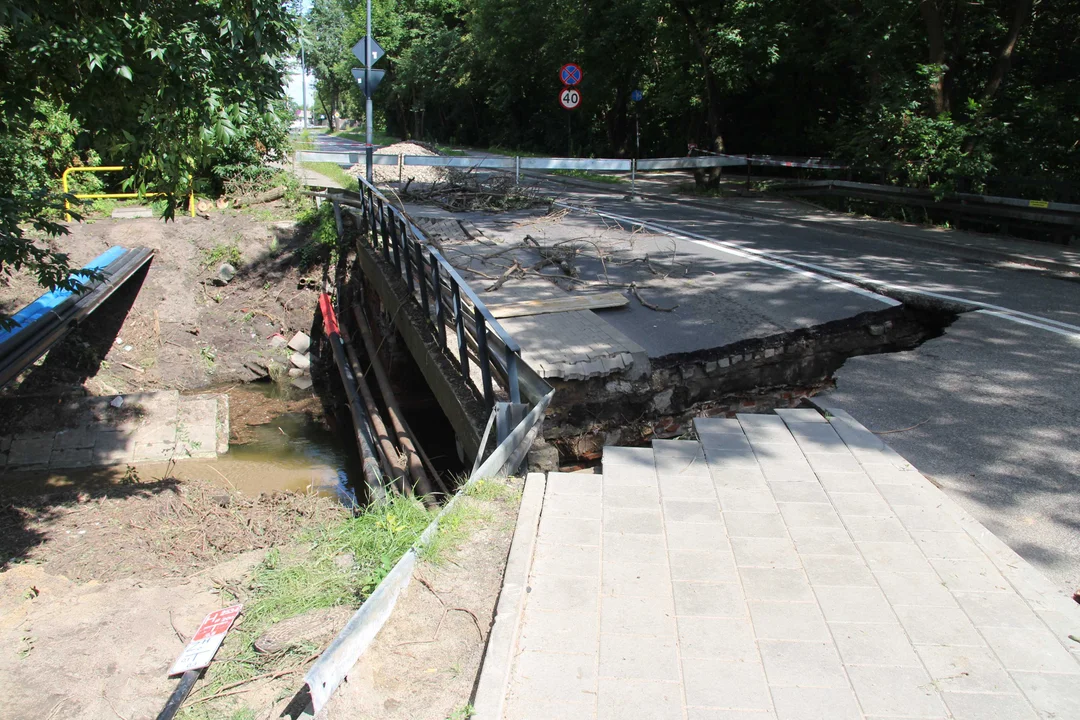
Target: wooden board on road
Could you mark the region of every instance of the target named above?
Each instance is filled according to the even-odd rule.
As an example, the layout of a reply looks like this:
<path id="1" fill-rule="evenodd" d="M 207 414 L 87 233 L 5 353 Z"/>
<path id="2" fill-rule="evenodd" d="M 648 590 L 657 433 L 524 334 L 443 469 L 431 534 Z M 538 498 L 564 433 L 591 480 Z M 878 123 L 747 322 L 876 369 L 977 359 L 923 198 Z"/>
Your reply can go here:
<path id="1" fill-rule="evenodd" d="M 580 310 L 591 310 L 617 308 L 626 306 L 629 301 L 625 296 L 617 292 L 604 293 L 585 295 L 572 295 L 555 299 L 521 301 L 499 305 L 487 305 L 494 318 L 506 318 Z"/>

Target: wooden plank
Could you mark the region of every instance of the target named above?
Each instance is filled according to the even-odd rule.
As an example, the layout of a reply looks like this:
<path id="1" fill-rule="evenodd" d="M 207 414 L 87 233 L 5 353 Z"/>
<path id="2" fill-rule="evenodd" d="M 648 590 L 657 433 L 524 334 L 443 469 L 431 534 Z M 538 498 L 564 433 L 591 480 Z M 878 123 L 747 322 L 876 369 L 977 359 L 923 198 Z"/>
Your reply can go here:
<path id="1" fill-rule="evenodd" d="M 573 295 L 555 299 L 522 301 L 497 305 L 487 305 L 494 318 L 506 318 L 581 310 L 589 310 L 625 307 L 629 301 L 625 296 L 617 292 L 604 293 L 585 295 Z"/>

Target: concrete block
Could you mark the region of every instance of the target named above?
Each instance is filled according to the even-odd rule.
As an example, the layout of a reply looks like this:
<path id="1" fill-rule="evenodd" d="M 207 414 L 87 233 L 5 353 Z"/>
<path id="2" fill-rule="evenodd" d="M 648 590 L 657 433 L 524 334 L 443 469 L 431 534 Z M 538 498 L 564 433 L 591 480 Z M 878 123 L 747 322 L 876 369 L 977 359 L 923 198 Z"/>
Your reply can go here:
<path id="1" fill-rule="evenodd" d="M 890 507 L 880 495 L 875 492 L 869 493 L 856 492 L 852 493 L 834 492 L 829 496 L 838 513 L 843 517 L 854 516 L 881 518 L 890 518 L 894 516 Z"/>
<path id="2" fill-rule="evenodd" d="M 529 606 L 540 610 L 560 612 L 585 612 L 596 613 L 598 609 L 599 587 L 599 579 L 586 577 L 549 575 L 530 577 Z"/>
<path id="3" fill-rule="evenodd" d="M 710 497 L 705 497 L 698 500 L 665 499 L 663 506 L 664 519 L 668 522 L 719 523 L 723 521 L 719 505 Z"/>
<path id="4" fill-rule="evenodd" d="M 748 618 L 719 618 L 684 616 L 678 619 L 679 649 L 681 658 L 695 658 L 758 663 L 758 652 L 752 625 Z"/>
<path id="5" fill-rule="evenodd" d="M 715 487 L 717 496 L 722 510 L 726 512 L 746 512 L 779 513 L 772 493 L 764 487 L 732 487 L 716 483 Z"/>
<path id="6" fill-rule="evenodd" d="M 296 352 L 294 352 L 289 359 L 292 365 L 302 370 L 308 370 L 311 364 L 309 355 Z"/>
<path id="7" fill-rule="evenodd" d="M 804 455 L 815 472 L 834 472 L 863 473 L 863 468 L 853 455 L 836 452 L 820 453 L 808 452 Z"/>
<path id="8" fill-rule="evenodd" d="M 959 604 L 977 627 L 1006 627 L 1033 630 L 1040 630 L 1044 627 L 1042 622 L 1021 597 L 1012 593 L 970 593 L 958 592 L 953 595 Z"/>
<path id="9" fill-rule="evenodd" d="M 806 482 L 786 482 L 782 481 L 767 483 L 776 501 L 780 503 L 808 503 L 829 504 L 829 498 L 825 493 L 821 486 L 816 483 Z"/>
<path id="10" fill-rule="evenodd" d="M 1012 587 L 998 571 L 990 561 L 984 558 L 970 560 L 944 559 L 935 559 L 928 561 L 941 577 L 944 586 L 953 592 L 1012 592 Z"/>
<path id="11" fill-rule="evenodd" d="M 546 491 L 547 495 L 592 496 L 600 497 L 603 478 L 599 475 L 594 475 L 579 473 L 572 473 L 550 472 L 547 476 L 547 486 Z"/>
<path id="12" fill-rule="evenodd" d="M 610 493 L 603 498 L 604 507 L 622 508 L 643 510 L 656 508 L 660 506 L 659 494 L 657 486 L 629 486 L 621 488 L 617 493 Z"/>
<path id="13" fill-rule="evenodd" d="M 658 543 L 655 537 L 646 535 L 630 535 L 604 532 L 603 537 L 603 559 L 605 563 L 614 562 L 622 562 L 655 563 L 664 564 L 668 562 L 666 550 L 662 543 Z"/>
<path id="14" fill-rule="evenodd" d="M 911 606 L 894 606 L 896 614 L 914 644 L 921 645 L 984 646 L 985 644 L 965 614 L 959 609 Z"/>
<path id="15" fill-rule="evenodd" d="M 696 550 L 730 550 L 729 540 L 723 524 L 679 523 L 666 523 L 668 549 L 672 551 L 683 549 Z"/>
<path id="16" fill-rule="evenodd" d="M 943 697 L 951 712 L 954 720 L 1037 720 L 1037 716 L 1030 703 L 1021 695 L 1013 695 L 947 692 L 943 692 Z"/>
<path id="17" fill-rule="evenodd" d="M 48 464 L 52 454 L 54 443 L 54 433 L 26 433 L 18 435 L 12 440 L 8 453 L 8 467 L 25 467 L 44 466 Z"/>
<path id="18" fill-rule="evenodd" d="M 966 532 L 946 532 L 917 530 L 910 533 L 926 557 L 931 559 L 945 558 L 963 560 L 977 560 L 985 558 L 985 555 Z"/>
<path id="19" fill-rule="evenodd" d="M 601 591 L 603 595 L 659 598 L 670 597 L 672 592 L 670 571 L 666 564 L 629 563 L 617 562 L 605 562 L 603 566 L 601 586 Z"/>
<path id="20" fill-rule="evenodd" d="M 844 527 L 839 517 L 831 505 L 822 503 L 792 503 L 778 502 L 778 507 L 787 527 L 817 527 L 840 528 Z"/>
<path id="21" fill-rule="evenodd" d="M 708 550 L 670 550 L 670 574 L 672 580 L 682 582 L 711 582 L 716 583 L 739 582 L 733 554 L 729 551 L 716 549 Z"/>
<path id="22" fill-rule="evenodd" d="M 543 515 L 551 517 L 576 518 L 600 520 L 602 507 L 602 498 L 598 495 L 569 495 L 553 493 L 549 493 L 545 499 L 543 509 Z"/>
<path id="23" fill-rule="evenodd" d="M 599 545 L 601 530 L 601 523 L 597 520 L 552 517 L 541 515 L 538 537 L 540 541 L 574 545 Z"/>
<path id="24" fill-rule="evenodd" d="M 676 629 L 676 620 L 674 602 L 672 598 L 654 598 L 615 596 L 605 596 L 600 599 L 601 606 L 600 621 L 601 632 L 605 634 L 612 633 L 646 635 L 668 639 L 675 637 Z"/>
<path id="25" fill-rule="evenodd" d="M 599 675 L 605 677 L 644 680 L 679 681 L 679 667 L 674 638 L 608 634 L 601 633 L 600 640 Z"/>
<path id="26" fill-rule="evenodd" d="M 747 617 L 746 601 L 739 585 L 734 583 L 711 583 L 673 582 L 676 614 L 680 616 L 686 615 L 733 618 L 743 618 Z"/>
<path id="27" fill-rule="evenodd" d="M 143 442 L 135 441 L 132 454 L 132 462 L 164 462 L 174 458 L 176 451 L 176 446 L 175 441 L 171 442 Z"/>
<path id="28" fill-rule="evenodd" d="M 822 487 L 831 493 L 836 492 L 859 493 L 870 493 L 877 492 L 877 488 L 865 473 L 832 473 L 820 472 L 816 474 Z"/>
<path id="29" fill-rule="evenodd" d="M 55 433 L 53 447 L 53 451 L 62 450 L 69 450 L 85 448 L 93 448 L 95 441 L 94 430 L 84 427 L 61 430 Z"/>
<path id="30" fill-rule="evenodd" d="M 774 687 L 771 690 L 778 717 L 788 720 L 863 720 L 851 688 L 786 687 Z"/>
<path id="31" fill-rule="evenodd" d="M 898 519 L 892 518 L 877 518 L 861 516 L 844 516 L 843 522 L 851 536 L 856 542 L 877 542 L 910 543 L 911 539 L 907 532 Z M 923 569 L 917 567 L 917 571 Z"/>
<path id="32" fill-rule="evenodd" d="M 1075 715 L 1076 708 L 1080 707 L 1080 685 L 1075 674 L 1057 674 L 1013 672 L 1012 676 L 1033 706 L 1037 709 L 1041 718 L 1065 718 Z"/>
<path id="33" fill-rule="evenodd" d="M 946 710 L 931 680 L 922 669 L 915 668 L 848 666 L 848 672 L 860 703 L 866 715 L 900 715 L 929 718 L 946 717 Z"/>
<path id="34" fill-rule="evenodd" d="M 512 683 L 514 687 L 513 700 L 521 701 L 525 714 L 520 715 L 509 712 L 508 717 L 531 717 L 536 711 L 543 712 L 537 705 L 551 700 L 552 688 L 559 688 L 560 692 L 555 706 L 562 705 L 574 709 L 577 704 L 587 704 L 591 709 L 595 704 L 597 655 L 575 655 L 551 654 L 525 650 L 515 658 Z M 543 717 L 560 717 L 556 715 L 542 714 Z M 578 717 L 576 713 L 561 717 Z"/>
<path id="35" fill-rule="evenodd" d="M 756 601 L 750 600 L 748 606 L 756 636 L 759 640 L 768 639 L 778 639 L 785 640 L 798 639 L 821 642 L 828 641 L 831 636 L 819 606 L 812 602 L 790 602 Z"/>
<path id="36" fill-rule="evenodd" d="M 96 434 L 93 456 L 94 464 L 104 466 L 123 463 L 129 463 L 133 461 L 134 443 L 125 432 L 114 430 L 99 430 Z"/>
<path id="37" fill-rule="evenodd" d="M 564 545 L 547 542 L 536 543 L 531 573 L 538 576 L 555 575 L 568 575 L 586 577 L 600 577 L 600 547 L 587 545 Z"/>
<path id="38" fill-rule="evenodd" d="M 310 338 L 307 334 L 298 331 L 287 343 L 287 347 L 297 353 L 303 354 L 307 353 L 310 347 Z"/>
<path id="39" fill-rule="evenodd" d="M 801 555 L 802 564 L 811 583 L 815 588 L 819 586 L 876 587 L 875 577 L 860 557 L 851 555 L 845 556 Z"/>
<path id="40" fill-rule="evenodd" d="M 916 649 L 931 677 L 941 691 L 973 692 L 1018 693 L 1017 688 L 1001 664 L 988 648 L 933 646 L 920 646 Z"/>
<path id="41" fill-rule="evenodd" d="M 1039 630 L 1023 628 L 982 628 L 982 634 L 1004 666 L 1010 671 L 1043 672 L 1070 674 L 1076 683 L 1080 686 L 1080 661 L 1062 645 L 1061 640 L 1048 629 Z"/>
<path id="42" fill-rule="evenodd" d="M 92 466 L 94 461 L 93 447 L 80 448 L 54 449 L 49 460 L 49 467 L 55 469 L 85 467 Z"/>
<path id="43" fill-rule="evenodd" d="M 762 666 L 756 662 L 736 662 L 685 658 L 683 662 L 683 677 L 687 704 L 693 706 L 705 706 L 737 708 L 748 710 L 767 711 L 772 707 L 769 691 Z"/>
<path id="44" fill-rule="evenodd" d="M 874 571 L 913 572 L 932 572 L 933 569 L 914 543 L 910 541 L 906 543 L 898 542 L 856 542 L 870 568 Z"/>
<path id="45" fill-rule="evenodd" d="M 580 612 L 558 612 L 542 611 L 529 606 L 522 617 L 520 644 L 531 651 L 580 654 L 597 654 L 599 647 L 599 620 L 596 613 Z"/>
<path id="46" fill-rule="evenodd" d="M 801 569 L 741 567 L 739 571 L 746 597 L 751 600 L 797 602 L 809 602 L 814 600 L 814 595 L 805 574 Z"/>
<path id="47" fill-rule="evenodd" d="M 723 512 L 723 514 L 729 537 L 762 537 L 787 538 L 787 531 L 780 514 L 774 513 Z"/>
<path id="48" fill-rule="evenodd" d="M 663 531 L 660 509 L 648 510 L 642 510 L 604 507 L 603 518 L 603 528 L 605 532 L 629 534 L 661 535 Z"/>
<path id="49" fill-rule="evenodd" d="M 714 487 L 712 479 L 709 475 L 692 474 L 682 475 L 669 475 L 661 473 L 658 478 L 658 482 L 661 494 L 666 499 L 693 499 L 702 500 L 714 497 Z M 705 463 L 701 462 L 700 466 L 705 467 Z"/>
<path id="50" fill-rule="evenodd" d="M 889 601 L 895 605 L 913 605 L 929 607 L 957 608 L 957 602 L 936 573 L 911 573 L 907 572 L 899 573 L 879 570 L 873 573 L 879 585 Z"/>
<path id="51" fill-rule="evenodd" d="M 858 555 L 858 552 L 847 531 L 843 530 L 826 528 L 790 528 L 790 535 L 800 553 L 807 554 L 840 555 Z"/>
<path id="52" fill-rule="evenodd" d="M 875 665 L 905 667 L 922 667 L 921 662 L 901 625 L 894 622 L 877 624 L 863 623 L 832 622 L 829 626 L 837 648 L 844 663 L 848 665 Z"/>
<path id="53" fill-rule="evenodd" d="M 802 567 L 802 563 L 793 543 L 789 538 L 759 538 L 753 537 L 747 538 L 741 537 L 730 540 L 736 563 L 740 567 L 784 568 L 795 569 Z"/>
<path id="54" fill-rule="evenodd" d="M 767 679 L 771 685 L 813 686 L 827 688 L 848 688 L 848 682 L 835 647 L 832 642 L 816 642 L 773 640 L 761 640 L 759 645 Z"/>
<path id="55" fill-rule="evenodd" d="M 639 713 L 644 708 L 648 708 L 649 717 L 658 720 L 684 720 L 682 685 L 677 682 L 659 682 L 623 679 L 619 678 L 600 678 L 597 705 L 597 717 L 601 720 L 621 720 Z"/>
<path id="56" fill-rule="evenodd" d="M 895 622 L 895 617 L 887 600 L 877 587 L 847 587 L 815 586 L 815 593 L 823 614 L 829 623 L 840 622 L 891 623 Z"/>

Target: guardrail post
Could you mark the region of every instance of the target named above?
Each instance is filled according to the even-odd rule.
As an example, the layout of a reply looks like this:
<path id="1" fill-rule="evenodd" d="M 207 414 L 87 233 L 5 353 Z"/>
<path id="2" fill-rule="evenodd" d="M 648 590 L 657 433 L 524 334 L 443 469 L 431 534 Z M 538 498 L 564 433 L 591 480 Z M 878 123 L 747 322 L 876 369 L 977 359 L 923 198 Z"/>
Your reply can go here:
<path id="1" fill-rule="evenodd" d="M 392 244 L 394 265 L 400 277 L 402 271 L 400 241 L 398 230 L 398 226 L 393 215 L 393 212 L 388 209 L 386 221 L 389 225 L 389 234 Z"/>
<path id="2" fill-rule="evenodd" d="M 383 201 L 380 197 L 378 200 L 378 213 L 385 258 L 389 262 L 390 260 L 390 243 L 385 209 Z"/>
<path id="3" fill-rule="evenodd" d="M 342 213 L 341 207 L 339 203 L 335 201 L 332 201 L 332 206 L 335 218 L 336 229 L 339 240 L 344 237 L 344 231 Z"/>
<path id="4" fill-rule="evenodd" d="M 444 350 L 446 347 L 445 306 L 442 293 L 440 268 L 439 264 L 433 254 L 429 252 L 432 268 L 432 283 L 436 306 L 436 315 L 437 335 L 440 345 Z"/>
<path id="5" fill-rule="evenodd" d="M 457 280 L 451 276 L 451 286 L 453 306 L 459 351 L 460 363 L 462 375 L 467 379 L 469 375 L 468 366 L 468 350 L 466 332 L 460 295 L 460 289 Z"/>
<path id="6" fill-rule="evenodd" d="M 399 225 L 399 233 L 401 238 L 404 270 L 408 289 L 410 296 L 415 292 L 415 284 L 413 276 L 412 267 L 413 254 L 410 247 L 408 234 L 404 225 Z"/>
<path id="7" fill-rule="evenodd" d="M 518 185 L 520 184 L 520 156 L 515 156 L 514 160 L 515 162 L 515 184 Z"/>
<path id="8" fill-rule="evenodd" d="M 511 402 L 516 404 L 520 402 L 520 391 L 518 375 L 518 356 L 508 345 L 505 350 L 505 357 L 507 372 L 507 383 Z"/>
<path id="9" fill-rule="evenodd" d="M 418 281 L 420 287 L 421 301 L 425 315 L 430 320 L 431 315 L 430 311 L 428 289 L 427 284 L 428 283 L 421 243 L 417 240 L 415 243 L 415 263 Z"/>
<path id="10" fill-rule="evenodd" d="M 484 399 L 486 404 L 489 409 L 493 406 L 494 402 L 489 354 L 488 348 L 486 322 L 480 307 L 474 307 L 474 318 L 476 329 L 477 353 L 482 380 Z"/>

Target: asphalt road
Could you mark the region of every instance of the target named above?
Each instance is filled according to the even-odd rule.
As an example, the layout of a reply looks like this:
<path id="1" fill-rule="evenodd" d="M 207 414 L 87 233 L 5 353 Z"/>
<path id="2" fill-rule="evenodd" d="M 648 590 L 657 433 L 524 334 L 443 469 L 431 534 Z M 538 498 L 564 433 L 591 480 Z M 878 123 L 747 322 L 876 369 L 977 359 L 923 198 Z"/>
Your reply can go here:
<path id="1" fill-rule="evenodd" d="M 1004 308 L 999 316 L 979 311 L 966 313 L 943 335 L 913 351 L 852 359 L 838 372 L 836 389 L 824 399 L 849 411 L 875 431 L 894 431 L 882 436 L 910 461 L 940 484 L 953 498 L 1069 594 L 1080 587 L 1080 436 L 1075 401 L 1080 391 L 1080 279 L 993 263 L 983 263 L 949 254 L 947 250 L 910 246 L 894 241 L 801 227 L 778 221 L 751 219 L 721 211 L 671 202 L 622 200 L 625 189 L 580 191 L 561 188 L 567 203 L 587 204 L 603 212 L 650 222 L 698 239 L 811 264 L 825 272 L 839 273 Z"/>

